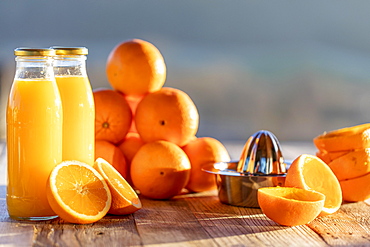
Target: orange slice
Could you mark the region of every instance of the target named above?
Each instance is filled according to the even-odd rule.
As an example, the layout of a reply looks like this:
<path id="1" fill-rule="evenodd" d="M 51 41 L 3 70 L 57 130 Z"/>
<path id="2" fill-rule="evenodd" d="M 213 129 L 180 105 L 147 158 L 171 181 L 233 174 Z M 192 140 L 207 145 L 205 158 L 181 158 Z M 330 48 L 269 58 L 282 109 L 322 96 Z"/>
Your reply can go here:
<path id="1" fill-rule="evenodd" d="M 118 215 L 122 215 L 134 213 L 142 207 L 141 202 L 136 193 L 133 189 L 117 170 L 110 164 L 102 158 L 98 158 L 95 162 L 94 167 L 103 177 L 107 183 L 110 189 L 112 196 L 112 203 L 108 213 Z"/>
<path id="2" fill-rule="evenodd" d="M 280 225 L 293 226 L 307 224 L 316 218 L 321 212 L 324 205 L 325 197 L 326 196 L 321 193 L 310 190 L 306 190 L 297 188 L 281 187 L 266 187 L 258 189 L 257 193 L 258 201 L 260 207 L 262 211 L 266 216 Z"/>
<path id="3" fill-rule="evenodd" d="M 347 179 L 351 179 L 357 177 L 362 176 L 370 172 L 370 149 L 362 149 L 356 151 L 350 152 L 334 160 L 328 164 L 331 169 L 337 177 L 339 181 Z"/>
<path id="4" fill-rule="evenodd" d="M 367 173 L 367 174 L 356 178 L 340 181 L 341 189 L 342 187 L 343 196 L 343 200 L 350 202 L 355 202 L 367 200 L 370 196 L 370 173 Z"/>
<path id="5" fill-rule="evenodd" d="M 357 125 L 352 127 L 348 127 L 328 132 L 324 132 L 323 134 L 318 136 L 313 139 L 315 146 L 320 150 L 324 150 L 328 152 L 343 151 L 349 150 L 360 149 L 370 147 L 370 123 L 365 123 L 367 124 Z"/>
<path id="6" fill-rule="evenodd" d="M 64 220 L 71 223 L 84 224 L 94 223 L 104 217 L 108 211 L 111 205 L 111 194 L 109 188 L 104 179 L 96 170 L 89 165 L 78 161 L 64 161 L 55 167 L 50 174 L 47 184 L 47 197 L 50 205 L 54 212 L 60 216 Z"/>
<path id="7" fill-rule="evenodd" d="M 340 208 L 342 201 L 342 193 L 340 185 L 338 179 L 328 165 L 323 162 L 322 160 L 315 156 L 311 155 L 303 154 L 296 158 L 292 163 L 287 173 L 285 182 L 285 186 L 290 187 L 295 187 L 304 189 L 309 190 L 313 190 L 321 193 L 326 196 L 325 203 L 320 216 L 331 214 L 335 212 Z"/>

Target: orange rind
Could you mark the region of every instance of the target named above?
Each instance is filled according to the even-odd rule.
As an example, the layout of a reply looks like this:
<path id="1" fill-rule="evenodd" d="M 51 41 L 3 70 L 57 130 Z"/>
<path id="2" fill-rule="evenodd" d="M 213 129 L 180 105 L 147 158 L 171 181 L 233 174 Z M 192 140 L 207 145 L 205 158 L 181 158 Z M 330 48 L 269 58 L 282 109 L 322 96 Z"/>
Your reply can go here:
<path id="1" fill-rule="evenodd" d="M 328 164 L 334 160 L 352 151 L 346 151 L 328 152 L 320 150 L 316 152 L 316 156 L 322 160 L 327 164 Z"/>
<path id="2" fill-rule="evenodd" d="M 314 220 L 321 212 L 324 205 L 325 197 L 322 193 L 310 190 L 306 190 L 298 188 L 280 187 L 266 187 L 258 189 L 257 193 L 258 201 L 260 207 L 262 211 L 268 218 L 281 225 L 288 226 L 304 225 Z"/>
<path id="3" fill-rule="evenodd" d="M 203 172 L 202 167 L 206 164 L 210 163 L 225 162 L 229 162 L 230 158 L 229 154 L 225 147 L 221 142 L 216 139 L 209 137 L 201 137 L 193 140 L 185 146 L 183 148 L 190 161 L 191 165 L 191 169 L 189 181 L 185 188 L 192 192 L 199 192 L 217 189 L 216 178 L 214 174 Z"/>
<path id="4" fill-rule="evenodd" d="M 52 170 L 47 183 L 47 198 L 52 209 L 58 216 L 67 222 L 79 224 L 88 224 L 98 221 L 106 215 L 111 205 L 111 194 L 108 186 L 103 177 L 90 165 L 77 161 L 63 161 Z"/>
<path id="5" fill-rule="evenodd" d="M 178 89 L 169 87 L 165 87 L 157 91 L 146 95 L 140 102 L 137 107 L 135 114 L 135 120 L 136 128 L 142 140 L 147 143 L 159 140 L 163 140 L 171 142 L 181 147 L 189 143 L 197 133 L 199 125 L 199 114 L 196 106 L 188 94 Z"/>
<path id="6" fill-rule="evenodd" d="M 122 150 L 112 143 L 104 140 L 96 140 L 95 143 L 95 159 L 99 158 L 103 158 L 104 159 L 110 164 L 126 179 L 129 177 L 129 168 Z"/>
<path id="7" fill-rule="evenodd" d="M 186 185 L 189 179 L 191 166 L 188 158 L 184 151 L 175 144 L 167 141 L 157 141 L 153 142 L 147 143 L 140 148 L 134 157 L 131 164 L 131 179 L 135 188 L 140 191 L 140 194 L 148 198 L 155 199 L 169 199 L 179 194 Z"/>
<path id="8" fill-rule="evenodd" d="M 110 191 L 112 195 L 112 202 L 108 214 L 121 215 L 131 214 L 142 208 L 141 202 L 136 193 L 126 180 L 122 176 L 114 167 L 105 160 L 101 158 L 97 158 L 95 162 L 94 167 L 102 176 L 108 184 Z"/>
<path id="9" fill-rule="evenodd" d="M 112 88 L 121 92 L 127 95 L 132 95 L 139 96 L 159 90 L 164 85 L 166 78 L 166 65 L 163 56 L 156 46 L 149 42 L 139 39 L 131 39 L 120 43 L 113 48 L 109 54 L 106 64 L 106 72 L 107 78 Z"/>
<path id="10" fill-rule="evenodd" d="M 350 179 L 365 175 L 370 172 L 370 149 L 363 149 L 351 152 L 350 152 L 334 160 L 328 164 L 331 169 L 337 177 L 339 181 L 343 180 Z"/>
<path id="11" fill-rule="evenodd" d="M 321 193 L 326 196 L 325 203 L 319 216 L 322 216 L 334 213 L 340 208 L 342 201 L 342 193 L 341 188 L 339 182 L 337 178 L 329 166 L 320 159 L 314 155 L 302 154 L 294 160 L 289 168 L 287 173 L 285 182 L 285 186 L 290 187 L 295 187 L 308 190 L 313 190 Z"/>
<path id="12" fill-rule="evenodd" d="M 370 147 L 370 122 L 365 124 L 357 125 L 356 126 L 348 127 L 328 132 L 324 132 L 324 133 L 314 138 L 313 141 L 315 145 L 319 150 L 328 152 L 347 151 L 357 149 L 362 149 Z"/>
<path id="13" fill-rule="evenodd" d="M 365 175 L 351 179 L 344 180 L 340 181 L 341 189 L 342 187 L 343 199 L 344 201 L 353 202 L 363 201 L 368 199 L 369 197 L 370 199 L 370 173 L 365 174 Z"/>

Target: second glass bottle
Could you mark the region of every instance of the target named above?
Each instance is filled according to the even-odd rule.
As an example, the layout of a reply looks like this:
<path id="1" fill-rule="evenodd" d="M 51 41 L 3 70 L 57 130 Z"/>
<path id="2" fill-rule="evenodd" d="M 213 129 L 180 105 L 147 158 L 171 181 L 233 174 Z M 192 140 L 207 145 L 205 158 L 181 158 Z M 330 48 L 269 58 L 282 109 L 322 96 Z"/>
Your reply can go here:
<path id="1" fill-rule="evenodd" d="M 63 145 L 62 150 L 63 156 L 63 160 L 77 160 L 92 165 L 94 164 L 95 157 L 95 128 L 95 111 L 94 102 L 91 85 L 86 70 L 86 56 L 88 53 L 88 49 L 84 47 L 56 47 L 50 47 L 55 50 L 56 55 L 54 61 L 54 69 L 55 77 L 62 101 L 63 109 Z"/>

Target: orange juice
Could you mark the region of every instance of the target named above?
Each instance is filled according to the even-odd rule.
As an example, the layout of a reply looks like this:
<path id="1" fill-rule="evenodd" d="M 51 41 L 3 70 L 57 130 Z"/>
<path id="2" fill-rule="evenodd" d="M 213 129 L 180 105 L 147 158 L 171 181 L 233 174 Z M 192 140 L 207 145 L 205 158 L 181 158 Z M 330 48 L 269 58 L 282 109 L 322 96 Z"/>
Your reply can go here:
<path id="1" fill-rule="evenodd" d="M 55 80 L 41 79 L 16 79 L 13 83 L 8 102 L 7 111 L 7 142 L 8 164 L 7 206 L 10 217 L 17 219 L 45 219 L 55 215 L 48 203 L 45 190 L 48 177 L 53 168 L 62 161 L 62 106 Z"/>
<path id="2" fill-rule="evenodd" d="M 56 46 L 52 47 L 55 51 L 56 55 L 54 59 L 54 71 L 57 84 L 60 92 L 63 108 L 63 160 L 77 160 L 89 164 L 93 166 L 95 158 L 95 110 L 93 94 L 86 70 L 86 62 L 88 51 L 87 47 L 67 47 Z"/>
<path id="3" fill-rule="evenodd" d="M 62 100 L 63 108 L 63 160 L 77 160 L 88 164 L 93 165 L 95 160 L 94 153 L 95 114 L 94 103 L 91 86 L 87 76 L 56 76 L 56 80 Z"/>

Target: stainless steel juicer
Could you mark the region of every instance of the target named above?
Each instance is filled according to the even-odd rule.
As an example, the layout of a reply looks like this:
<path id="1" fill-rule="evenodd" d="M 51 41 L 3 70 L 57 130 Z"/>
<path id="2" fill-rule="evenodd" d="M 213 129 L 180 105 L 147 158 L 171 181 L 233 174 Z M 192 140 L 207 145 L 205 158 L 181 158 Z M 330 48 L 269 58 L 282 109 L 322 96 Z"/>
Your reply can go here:
<path id="1" fill-rule="evenodd" d="M 259 207 L 257 197 L 257 190 L 262 187 L 281 186 L 284 184 L 287 168 L 287 164 L 284 160 L 279 142 L 274 134 L 266 130 L 261 130 L 250 136 L 244 146 L 239 161 L 223 162 L 205 165 L 202 169 L 206 172 L 215 174 L 217 182 L 219 199 L 223 203 L 236 206 L 251 207 Z"/>

